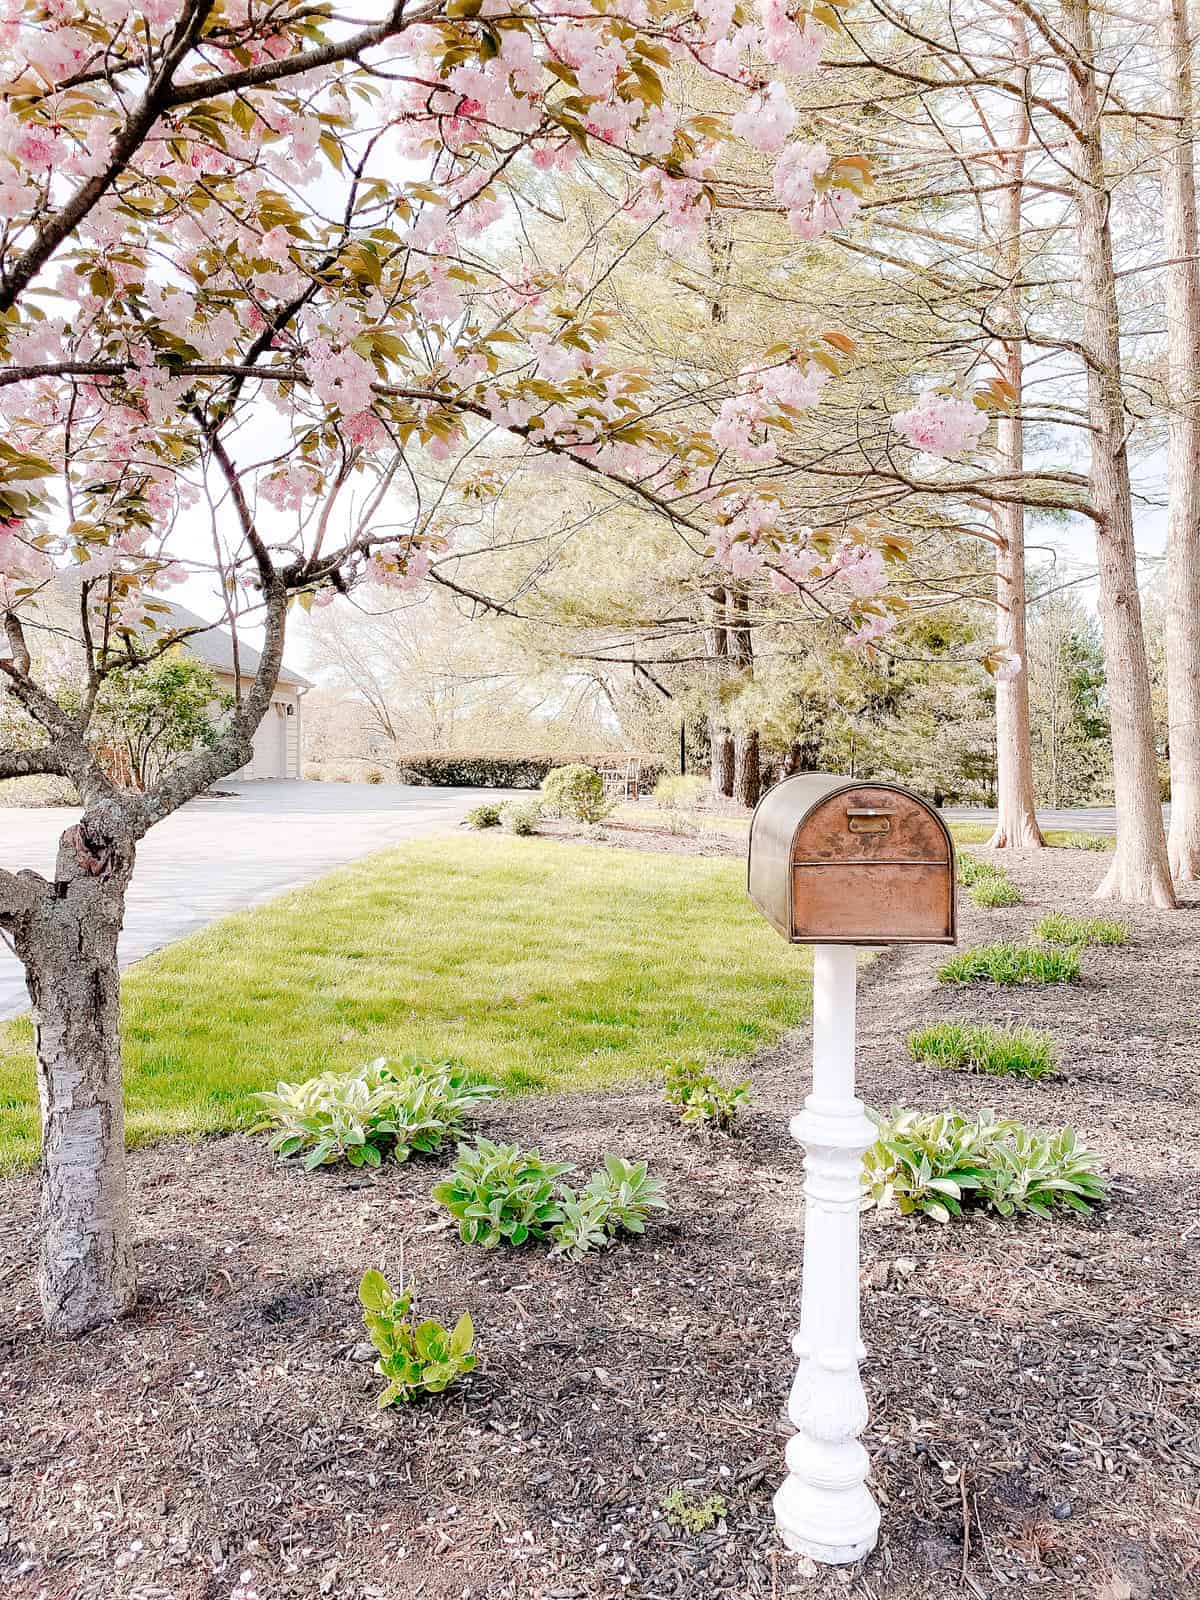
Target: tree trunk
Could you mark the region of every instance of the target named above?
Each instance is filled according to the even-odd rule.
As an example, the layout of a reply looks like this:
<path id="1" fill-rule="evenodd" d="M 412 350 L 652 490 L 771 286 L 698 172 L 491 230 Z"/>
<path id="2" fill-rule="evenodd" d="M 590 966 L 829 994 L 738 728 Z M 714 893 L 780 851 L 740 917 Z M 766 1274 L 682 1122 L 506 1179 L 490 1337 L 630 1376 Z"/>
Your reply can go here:
<path id="1" fill-rule="evenodd" d="M 136 1281 L 129 1218 L 122 1093 L 117 942 L 124 915 L 124 897 L 133 865 L 133 845 L 102 845 L 88 830 L 87 821 L 62 835 L 55 884 L 48 883 L 14 933 L 14 944 L 24 967 L 33 1010 L 42 1129 L 40 1290 L 46 1323 L 52 1332 L 75 1336 L 127 1313 L 136 1301 Z"/>
<path id="2" fill-rule="evenodd" d="M 759 746 L 759 737 L 756 730 L 738 732 L 734 737 L 734 763 L 733 798 L 741 805 L 752 808 L 757 805 L 761 791 L 761 776 Z"/>
<path id="3" fill-rule="evenodd" d="M 1096 897 L 1174 908 L 1175 901 L 1162 822 L 1150 684 L 1141 619 L 1122 390 L 1118 310 L 1096 77 L 1089 0 L 1069 0 L 1063 7 L 1063 30 L 1075 53 L 1065 64 L 1069 111 L 1080 131 L 1074 143 L 1077 190 L 1078 244 L 1082 297 L 1083 342 L 1089 353 L 1088 372 L 1092 498 L 1098 517 L 1099 614 L 1103 631 L 1111 716 L 1115 798 L 1118 820 L 1117 849 Z"/>
<path id="4" fill-rule="evenodd" d="M 753 639 L 747 616 L 748 605 L 745 587 L 734 583 L 727 589 L 727 631 L 729 655 L 742 684 L 753 680 Z M 741 804 L 750 807 L 757 805 L 761 790 L 758 729 L 743 727 L 735 730 L 733 742 L 734 765 L 733 784 L 733 798 Z"/>
<path id="5" fill-rule="evenodd" d="M 710 738 L 711 754 L 710 789 L 714 798 L 731 798 L 734 790 L 735 758 L 733 735 L 727 726 L 710 719 Z"/>
<path id="6" fill-rule="evenodd" d="M 997 825 L 988 845 L 993 848 L 1041 848 L 1045 843 L 1037 819 L 1033 781 L 1026 637 L 1025 508 L 1020 503 L 996 507 L 992 518 L 1002 543 L 996 555 L 998 642 L 1021 660 L 1021 671 L 1012 681 L 996 683 Z M 1007 336 L 1003 345 L 1005 375 L 1015 394 L 1012 414 L 999 417 L 997 442 L 1001 473 L 1016 478 L 1024 471 L 1024 432 L 1020 409 L 1023 398 L 1023 310 L 1020 283 L 1022 272 L 1024 150 L 1030 137 L 1030 120 L 1023 100 L 1012 120 L 1008 136 L 1011 149 L 1003 164 L 1010 185 L 1001 192 L 998 210 L 999 247 L 1006 275 L 1012 287 L 1000 312 Z M 1016 60 L 1024 66 L 1030 56 L 1024 18 L 1011 18 Z"/>
<path id="7" fill-rule="evenodd" d="M 1198 261 L 1197 198 L 1193 151 L 1194 129 L 1190 31 L 1187 0 L 1163 0 L 1159 31 L 1164 50 L 1162 105 L 1169 118 L 1161 139 L 1160 166 L 1166 268 L 1169 517 L 1166 571 L 1166 640 L 1171 808 L 1167 855 L 1175 879 L 1200 879 L 1200 265 Z"/>
<path id="8" fill-rule="evenodd" d="M 734 744 L 724 705 L 723 692 L 728 676 L 729 639 L 725 624 L 726 594 L 724 588 L 716 588 L 705 596 L 709 624 L 704 634 L 706 653 L 711 663 L 709 686 L 710 706 L 708 720 L 711 761 L 710 774 L 710 789 L 715 799 L 732 797 L 734 785 Z"/>

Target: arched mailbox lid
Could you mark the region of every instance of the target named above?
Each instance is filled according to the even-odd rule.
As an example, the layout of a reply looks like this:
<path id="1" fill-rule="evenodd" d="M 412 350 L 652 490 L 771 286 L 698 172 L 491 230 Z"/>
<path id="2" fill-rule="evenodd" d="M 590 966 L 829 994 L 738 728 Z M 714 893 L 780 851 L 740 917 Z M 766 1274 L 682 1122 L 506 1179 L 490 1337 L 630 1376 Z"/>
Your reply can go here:
<path id="1" fill-rule="evenodd" d="M 856 780 L 832 774 L 803 774 L 781 781 L 762 798 L 751 822 L 747 888 L 755 904 L 784 937 L 796 943 L 956 943 L 955 860 L 952 837 L 937 810 L 920 796 L 899 786 Z"/>

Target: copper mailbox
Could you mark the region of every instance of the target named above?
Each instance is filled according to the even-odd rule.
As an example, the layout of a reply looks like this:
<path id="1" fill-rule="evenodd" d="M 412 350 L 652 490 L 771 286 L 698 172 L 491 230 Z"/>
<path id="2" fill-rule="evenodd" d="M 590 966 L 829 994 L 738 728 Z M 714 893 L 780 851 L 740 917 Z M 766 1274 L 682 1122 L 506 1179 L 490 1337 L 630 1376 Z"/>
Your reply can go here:
<path id="1" fill-rule="evenodd" d="M 950 831 L 936 810 L 919 796 L 898 786 L 859 781 L 828 774 L 804 774 L 783 780 L 762 798 L 751 821 L 747 883 L 752 901 L 785 938 L 797 943 L 875 945 L 956 942 L 955 855 Z"/>

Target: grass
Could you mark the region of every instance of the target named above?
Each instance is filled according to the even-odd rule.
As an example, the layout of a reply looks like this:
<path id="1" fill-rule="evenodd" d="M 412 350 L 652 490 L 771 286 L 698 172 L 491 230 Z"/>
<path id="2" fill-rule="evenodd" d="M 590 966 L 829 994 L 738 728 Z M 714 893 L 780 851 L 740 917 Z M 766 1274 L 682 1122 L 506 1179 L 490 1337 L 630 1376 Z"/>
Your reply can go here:
<path id="1" fill-rule="evenodd" d="M 1014 1075 L 1036 1080 L 1056 1072 L 1056 1052 L 1051 1034 L 1026 1027 L 1008 1029 L 954 1020 L 929 1023 L 908 1033 L 907 1045 L 914 1060 L 929 1062 L 944 1069 L 974 1072 L 986 1075 Z"/>
<path id="2" fill-rule="evenodd" d="M 1115 836 L 1110 834 L 1088 833 L 1052 829 L 1044 831 L 1045 842 L 1050 847 L 1105 851 L 1115 849 Z M 956 842 L 961 845 L 976 845 L 988 843 L 995 831 L 995 824 L 987 822 L 949 822 L 949 828 Z"/>
<path id="3" fill-rule="evenodd" d="M 1082 945 L 1119 946 L 1127 942 L 1129 935 L 1129 925 L 1122 921 L 1100 918 L 1074 918 L 1058 912 L 1042 918 L 1034 929 L 1035 936 L 1046 943 L 1071 946 Z"/>
<path id="4" fill-rule="evenodd" d="M 949 958 L 936 972 L 940 983 L 962 985 L 987 982 L 1003 985 L 1032 984 L 1072 981 L 1078 979 L 1080 970 L 1080 946 L 1062 948 L 1010 943 L 997 943 L 960 952 Z"/>
<path id="5" fill-rule="evenodd" d="M 665 1062 L 702 1065 L 751 1055 L 806 1019 L 810 1010 L 809 953 L 785 944 L 749 903 L 741 862 L 464 834 L 449 841 L 423 841 L 364 860 L 256 909 L 230 917 L 140 963 L 123 980 L 127 1124 L 130 1142 L 235 1129 L 253 1120 L 252 1092 L 384 1055 L 410 1052 L 455 1059 L 511 1092 L 596 1087 L 660 1075 Z M 37 1119 L 30 1024 L 0 1024 L 0 1169 L 35 1158 Z"/>
<path id="6" fill-rule="evenodd" d="M 1006 877 L 1005 869 L 1001 866 L 965 853 L 958 853 L 956 871 L 959 884 L 969 888 L 985 880 Z"/>
<path id="7" fill-rule="evenodd" d="M 1019 888 L 1008 877 L 997 874 L 980 878 L 969 891 L 969 897 L 974 904 L 980 907 L 991 908 L 1015 906 L 1023 903 L 1023 897 Z"/>

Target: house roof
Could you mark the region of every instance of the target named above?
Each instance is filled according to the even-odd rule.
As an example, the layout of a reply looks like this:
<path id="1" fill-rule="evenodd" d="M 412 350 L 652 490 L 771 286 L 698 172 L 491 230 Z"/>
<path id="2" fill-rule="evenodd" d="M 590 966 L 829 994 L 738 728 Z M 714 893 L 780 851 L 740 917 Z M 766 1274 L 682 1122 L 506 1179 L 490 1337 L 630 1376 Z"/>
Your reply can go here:
<path id="1" fill-rule="evenodd" d="M 233 636 L 227 628 L 217 626 L 185 607 L 155 595 L 156 602 L 167 609 L 159 613 L 158 627 L 182 631 L 191 628 L 200 630 L 181 642 L 183 646 L 218 672 L 234 675 Z M 48 591 L 58 596 L 58 607 L 65 610 L 68 620 L 73 616 L 72 597 L 78 595 L 78 586 L 70 569 L 58 575 Z M 238 670 L 243 679 L 253 679 L 261 660 L 261 653 L 239 636 L 238 645 Z M 312 688 L 312 681 L 285 664 L 280 669 L 277 681 L 279 685 Z M 4 637 L 0 634 L 0 657 L 9 653 Z"/>
<path id="2" fill-rule="evenodd" d="M 183 641 L 185 647 L 218 672 L 233 674 L 235 670 L 233 636 L 228 629 L 213 625 L 197 614 L 174 602 L 166 602 L 170 610 L 160 625 L 180 630 L 197 627 L 202 630 Z M 239 636 L 236 668 L 244 679 L 252 678 L 256 672 L 262 655 Z M 279 684 L 310 688 L 312 681 L 285 664 L 281 666 L 277 680 Z"/>

